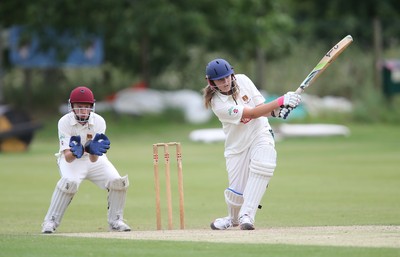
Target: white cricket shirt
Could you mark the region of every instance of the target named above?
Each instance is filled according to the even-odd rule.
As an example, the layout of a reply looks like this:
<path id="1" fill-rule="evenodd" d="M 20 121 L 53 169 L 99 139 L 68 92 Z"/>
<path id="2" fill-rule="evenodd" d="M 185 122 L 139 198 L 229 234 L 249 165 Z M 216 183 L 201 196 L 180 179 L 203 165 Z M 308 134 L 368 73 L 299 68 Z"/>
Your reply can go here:
<path id="1" fill-rule="evenodd" d="M 223 130 L 226 136 L 224 157 L 226 157 L 232 154 L 236 154 L 241 152 L 248 148 L 254 139 L 262 133 L 268 133 L 271 128 L 267 118 L 265 117 L 249 120 L 242 120 L 244 106 L 253 108 L 265 102 L 265 98 L 261 94 L 252 81 L 245 74 L 235 74 L 236 79 L 239 89 L 239 94 L 235 99 L 230 95 L 224 95 L 217 91 L 211 100 L 211 108 L 222 124 Z M 272 136 L 271 138 L 271 143 L 274 144 Z"/>
<path id="2" fill-rule="evenodd" d="M 71 136 L 81 136 L 81 144 L 84 145 L 89 140 L 93 139 L 96 133 L 105 133 L 106 127 L 106 123 L 103 117 L 95 113 L 91 113 L 88 121 L 83 126 L 76 120 L 73 112 L 70 112 L 61 117 L 58 123 L 59 149 L 59 151 L 55 156 L 60 156 L 65 149 L 70 149 L 69 144 Z M 82 158 L 87 157 L 89 154 L 85 152 Z"/>

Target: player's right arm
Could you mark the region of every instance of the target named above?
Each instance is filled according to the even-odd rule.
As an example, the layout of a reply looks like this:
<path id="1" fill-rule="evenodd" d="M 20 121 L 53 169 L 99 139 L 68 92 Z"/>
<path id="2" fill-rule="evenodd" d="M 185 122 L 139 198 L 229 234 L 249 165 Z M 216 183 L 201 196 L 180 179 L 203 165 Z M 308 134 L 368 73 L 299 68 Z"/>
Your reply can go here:
<path id="1" fill-rule="evenodd" d="M 73 135 L 72 134 L 70 123 L 71 122 L 71 118 L 69 114 L 68 114 L 66 115 L 65 115 L 59 120 L 58 125 L 59 150 L 60 154 L 64 155 L 65 160 L 69 163 L 75 160 L 77 158 L 76 157 L 71 150 L 70 145 L 70 140 Z M 74 118 L 73 115 L 72 118 Z"/>
<path id="2" fill-rule="evenodd" d="M 65 159 L 68 163 L 70 163 L 76 159 L 75 155 L 72 153 L 70 149 L 65 149 L 63 152 Z"/>

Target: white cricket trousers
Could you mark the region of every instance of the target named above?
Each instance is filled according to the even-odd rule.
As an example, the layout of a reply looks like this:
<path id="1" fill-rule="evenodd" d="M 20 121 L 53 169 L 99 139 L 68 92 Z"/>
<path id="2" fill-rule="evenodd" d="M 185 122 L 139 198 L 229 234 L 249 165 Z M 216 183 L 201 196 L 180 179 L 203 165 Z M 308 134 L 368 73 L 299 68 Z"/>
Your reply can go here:
<path id="1" fill-rule="evenodd" d="M 277 159 L 277 154 L 275 149 L 274 140 L 270 133 L 266 133 L 259 136 L 255 138 L 253 142 L 248 149 L 238 154 L 230 155 L 226 157 L 226 164 L 228 176 L 229 186 L 230 189 L 238 193 L 243 194 L 249 175 L 249 167 L 252 160 L 263 163 L 268 163 L 276 165 Z"/>
<path id="2" fill-rule="evenodd" d="M 88 180 L 92 182 L 101 188 L 106 190 L 106 184 L 108 182 L 121 177 L 117 170 L 113 165 L 108 159 L 106 155 L 101 155 L 96 162 L 91 162 L 87 156 L 85 156 L 80 159 L 76 159 L 72 162 L 68 163 L 63 156 L 59 157 L 57 162 L 59 167 L 61 177 L 69 179 L 70 181 L 74 181 L 78 183 L 78 186 L 84 179 Z"/>

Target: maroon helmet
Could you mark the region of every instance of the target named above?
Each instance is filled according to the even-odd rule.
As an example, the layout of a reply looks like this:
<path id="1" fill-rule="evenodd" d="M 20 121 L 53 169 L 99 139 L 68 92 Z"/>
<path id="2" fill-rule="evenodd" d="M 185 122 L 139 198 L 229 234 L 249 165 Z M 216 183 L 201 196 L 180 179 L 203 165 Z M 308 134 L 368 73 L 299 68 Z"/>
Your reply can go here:
<path id="1" fill-rule="evenodd" d="M 68 103 L 68 108 L 70 113 L 72 110 L 75 114 L 75 118 L 80 122 L 86 122 L 88 121 L 90 116 L 90 112 L 95 112 L 94 111 L 95 105 L 95 101 L 93 93 L 90 89 L 84 86 L 80 86 L 72 90 L 70 96 Z M 76 103 L 88 103 L 92 105 L 92 106 L 89 111 L 89 112 L 85 112 L 86 114 L 82 116 L 82 110 L 86 109 L 88 108 L 74 108 L 73 104 L 75 104 Z"/>
<path id="2" fill-rule="evenodd" d="M 81 87 L 78 87 L 73 90 L 72 91 L 70 95 L 69 101 L 71 104 L 76 103 L 89 103 L 94 104 L 95 101 L 94 96 L 92 92 L 89 88 L 83 86 L 79 86 Z"/>

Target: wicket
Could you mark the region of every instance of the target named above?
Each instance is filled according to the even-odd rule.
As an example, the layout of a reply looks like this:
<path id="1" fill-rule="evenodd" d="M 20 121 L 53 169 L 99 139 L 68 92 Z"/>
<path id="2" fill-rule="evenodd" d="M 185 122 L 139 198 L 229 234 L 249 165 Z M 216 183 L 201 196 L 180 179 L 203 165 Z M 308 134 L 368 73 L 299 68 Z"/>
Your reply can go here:
<path id="1" fill-rule="evenodd" d="M 159 164 L 158 148 L 162 147 L 164 151 L 165 167 L 166 193 L 167 200 L 168 218 L 168 229 L 171 230 L 173 229 L 172 219 L 172 197 L 171 192 L 170 169 L 170 165 L 169 146 L 176 146 L 176 154 L 178 174 L 178 184 L 179 198 L 180 220 L 180 229 L 184 229 L 184 202 L 183 185 L 182 162 L 182 157 L 181 144 L 178 142 L 171 142 L 167 143 L 159 143 L 153 144 L 153 150 L 154 172 L 155 182 L 156 204 L 156 214 L 157 230 L 162 230 L 161 219 L 161 214 L 160 191 Z"/>

